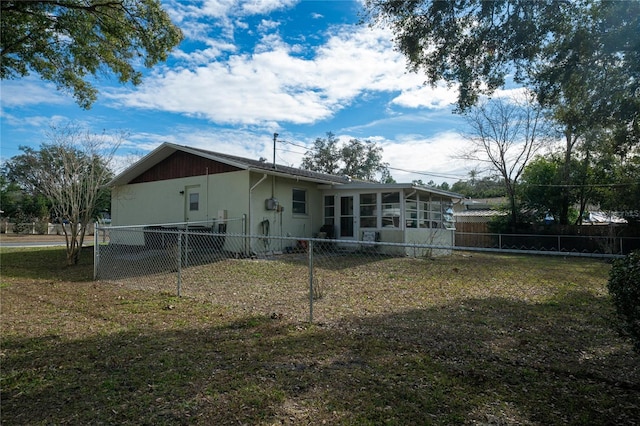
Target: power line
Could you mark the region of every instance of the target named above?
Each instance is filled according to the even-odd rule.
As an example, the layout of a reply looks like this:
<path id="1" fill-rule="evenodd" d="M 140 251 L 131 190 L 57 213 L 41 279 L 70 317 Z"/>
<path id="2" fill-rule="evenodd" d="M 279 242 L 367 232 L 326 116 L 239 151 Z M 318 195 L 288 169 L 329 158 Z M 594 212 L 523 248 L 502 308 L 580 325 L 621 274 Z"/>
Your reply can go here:
<path id="1" fill-rule="evenodd" d="M 640 181 L 636 182 L 621 183 L 605 184 L 583 184 L 579 185 L 575 184 L 525 184 L 531 186 L 541 187 L 558 188 L 579 188 L 602 187 L 620 187 L 627 186 L 640 185 Z"/>
<path id="2" fill-rule="evenodd" d="M 451 175 L 426 171 L 420 171 L 404 169 L 393 167 L 386 167 L 390 170 L 393 170 L 413 174 L 434 177 L 446 179 L 456 179 L 461 180 L 465 178 L 460 176 L 455 175 Z M 305 155 L 309 152 L 315 149 L 291 142 L 278 139 L 281 143 L 305 149 L 306 150 L 304 154 L 296 151 L 290 150 L 282 150 L 285 151 L 290 152 L 298 154 Z"/>
<path id="3" fill-rule="evenodd" d="M 430 172 L 426 171 L 422 171 L 410 170 L 392 167 L 387 167 L 388 169 L 393 170 L 400 171 L 413 174 L 429 176 L 442 178 L 449 179 L 456 179 L 461 180 L 465 178 L 456 175 L 451 175 L 440 173 Z"/>
<path id="4" fill-rule="evenodd" d="M 581 185 L 573 184 L 530 184 L 531 186 L 555 188 L 582 188 L 605 187 L 620 187 L 638 185 L 640 184 L 640 182 L 632 182 L 628 183 L 598 184 L 585 184 Z M 424 171 L 411 170 L 387 166 L 387 169 L 412 174 L 447 179 L 456 179 L 461 181 L 465 179 L 467 176 L 462 176 Z M 304 149 L 304 153 L 293 150 L 281 149 L 282 151 L 289 152 L 301 155 L 305 155 L 309 152 L 313 152 L 315 148 L 306 146 L 283 140 L 277 140 L 281 143 Z"/>
<path id="5" fill-rule="evenodd" d="M 314 148 L 309 148 L 305 146 L 282 140 L 279 139 L 278 141 L 282 143 L 305 149 L 307 151 L 312 151 L 313 149 Z"/>

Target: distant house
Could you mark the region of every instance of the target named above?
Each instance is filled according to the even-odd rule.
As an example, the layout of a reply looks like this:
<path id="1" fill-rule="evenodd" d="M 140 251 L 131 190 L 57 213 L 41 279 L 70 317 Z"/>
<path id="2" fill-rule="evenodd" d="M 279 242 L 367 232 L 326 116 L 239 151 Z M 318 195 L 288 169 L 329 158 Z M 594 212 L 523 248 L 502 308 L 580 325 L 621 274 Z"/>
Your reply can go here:
<path id="1" fill-rule="evenodd" d="M 428 187 L 409 184 L 381 184 L 365 182 L 356 182 L 345 176 L 336 176 L 169 143 L 164 143 L 114 178 L 109 185 L 112 189 L 111 225 L 150 225 L 183 223 L 198 224 L 231 234 L 334 238 L 338 244 L 367 240 L 402 243 L 428 243 L 454 245 L 453 203 L 460 195 Z"/>
<path id="2" fill-rule="evenodd" d="M 461 232 L 487 232 L 486 224 L 496 217 L 508 214 L 499 208 L 507 203 L 507 199 L 503 197 L 497 197 L 495 198 L 473 199 L 465 199 L 458 202 L 454 205 L 454 215 L 457 226 L 457 230 Z M 470 224 L 483 224 L 476 226 Z"/>

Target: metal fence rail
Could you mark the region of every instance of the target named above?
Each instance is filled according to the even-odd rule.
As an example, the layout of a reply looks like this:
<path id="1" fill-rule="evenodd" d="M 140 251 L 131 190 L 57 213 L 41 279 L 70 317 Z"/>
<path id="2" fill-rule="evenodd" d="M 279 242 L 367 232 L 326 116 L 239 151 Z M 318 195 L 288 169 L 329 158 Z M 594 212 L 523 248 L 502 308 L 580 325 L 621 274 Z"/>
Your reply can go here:
<path id="1" fill-rule="evenodd" d="M 566 253 L 577 253 L 587 255 L 626 255 L 640 248 L 640 237 L 601 236 L 561 235 L 523 234 L 501 234 L 456 232 L 456 247 L 479 248 L 506 250 L 531 251 L 545 253 L 553 252 Z"/>

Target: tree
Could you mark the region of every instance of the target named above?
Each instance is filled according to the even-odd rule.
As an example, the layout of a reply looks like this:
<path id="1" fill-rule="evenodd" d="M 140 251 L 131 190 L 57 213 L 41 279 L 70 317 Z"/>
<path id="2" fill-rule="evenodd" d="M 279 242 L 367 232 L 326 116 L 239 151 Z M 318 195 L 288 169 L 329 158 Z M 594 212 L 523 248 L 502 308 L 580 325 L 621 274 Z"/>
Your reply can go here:
<path id="1" fill-rule="evenodd" d="M 442 182 L 441 184 L 437 184 L 432 180 L 426 183 L 423 182 L 422 179 L 412 180 L 412 184 L 418 186 L 425 186 L 432 187 L 437 189 L 441 189 L 447 191 L 451 190 L 451 188 L 448 182 Z"/>
<path id="2" fill-rule="evenodd" d="M 505 84 L 507 75 L 513 75 L 515 82 L 526 86 L 535 93 L 539 103 L 550 110 L 553 118 L 560 126 L 565 139 L 562 184 L 563 205 L 560 214 L 560 223 L 568 223 L 568 217 L 573 157 L 587 131 L 599 127 L 613 132 L 620 149 L 628 149 L 640 142 L 640 39 L 637 34 L 640 23 L 640 1 L 581 0 L 575 1 L 470 0 L 451 2 L 428 0 L 366 0 L 370 21 L 392 27 L 398 49 L 406 56 L 411 70 L 424 70 L 431 85 L 443 80 L 450 84 L 459 84 L 458 111 L 464 111 L 477 103 L 481 94 L 490 94 Z"/>
<path id="3" fill-rule="evenodd" d="M 608 132 L 588 132 L 579 151 L 581 155 L 579 171 L 577 175 L 580 179 L 580 196 L 588 199 L 586 201 L 599 204 L 600 208 L 606 211 L 618 211 L 631 221 L 637 219 L 637 213 L 640 209 L 640 146 L 631 149 L 620 150 L 614 133 Z M 581 202 L 581 211 L 585 210 Z"/>
<path id="4" fill-rule="evenodd" d="M 95 220 L 101 209 L 100 201 L 105 199 L 105 185 L 113 176 L 108 166 L 124 136 L 120 135 L 111 138 L 105 134 L 97 135 L 82 130 L 75 126 L 69 125 L 61 128 L 52 127 L 47 136 L 48 142 L 41 145 L 40 151 L 27 147 L 21 147 L 23 154 L 12 158 L 6 165 L 7 175 L 28 192 L 41 194 L 51 203 L 53 216 L 69 226 L 63 226 L 66 241 L 67 265 L 78 264 L 81 250 L 88 224 Z"/>
<path id="5" fill-rule="evenodd" d="M 491 169 L 501 177 L 509 203 L 511 225 L 516 227 L 519 209 L 517 201 L 517 185 L 524 169 L 529 161 L 549 140 L 541 108 L 537 106 L 531 97 L 526 97 L 524 101 L 520 100 L 499 98 L 487 100 L 476 106 L 470 108 L 464 115 L 470 130 L 465 136 L 471 144 L 468 150 L 459 155 L 463 159 L 487 163 Z"/>
<path id="6" fill-rule="evenodd" d="M 328 131 L 326 139 L 317 138 L 312 149 L 306 152 L 302 162 L 302 168 L 323 173 L 347 175 L 354 179 L 369 181 L 377 181 L 387 183 L 393 182 L 387 163 L 382 162 L 382 148 L 367 140 L 363 142 L 357 139 L 353 139 L 340 147 L 340 140 L 332 133 Z M 380 178 L 376 179 L 377 174 Z"/>
<path id="7" fill-rule="evenodd" d="M 142 75 L 135 67 L 139 62 L 148 67 L 167 59 L 169 53 L 182 39 L 182 33 L 171 21 L 168 15 L 162 8 L 159 0 L 112 0 L 108 1 L 90 0 L 42 0 L 36 1 L 14 0 L 3 0 L 0 4 L 0 79 L 10 79 L 27 76 L 32 72 L 37 73 L 44 79 L 55 83 L 58 88 L 70 91 L 80 106 L 87 110 L 97 98 L 97 90 L 90 82 L 89 75 L 94 77 L 108 69 L 116 75 L 121 83 L 140 84 Z"/>
<path id="8" fill-rule="evenodd" d="M 340 140 L 331 132 L 327 132 L 327 139 L 316 138 L 312 149 L 306 152 L 302 160 L 302 168 L 313 171 L 330 174 L 337 174 L 339 169 L 340 155 L 340 151 L 338 145 Z"/>
<path id="9" fill-rule="evenodd" d="M 2 215 L 11 218 L 26 217 L 28 221 L 40 217 L 42 200 L 37 197 L 27 193 L 16 183 L 11 181 L 8 177 L 7 171 L 3 171 L 0 175 L 0 205 L 3 211 Z"/>
<path id="10" fill-rule="evenodd" d="M 516 82 L 541 88 L 545 84 L 557 87 L 592 66 L 600 70 L 616 71 L 616 78 L 626 86 L 624 91 L 613 86 L 600 95 L 601 99 L 611 101 L 609 106 L 615 106 L 623 121 L 629 121 L 625 114 L 637 117 L 637 91 L 640 85 L 637 75 L 640 65 L 640 58 L 637 54 L 640 44 L 637 34 L 640 11 L 640 3 L 635 1 L 582 0 L 569 2 L 561 1 L 484 0 L 445 1 L 431 0 L 365 0 L 366 18 L 371 24 L 390 27 L 393 32 L 395 45 L 406 56 L 410 70 L 424 70 L 431 85 L 443 80 L 450 84 L 459 84 L 458 108 L 464 110 L 478 102 L 480 94 L 490 94 L 504 85 L 507 76 L 513 75 Z M 598 61 L 583 61 L 588 57 Z"/>
<path id="11" fill-rule="evenodd" d="M 491 198 L 504 197 L 506 196 L 505 187 L 500 178 L 496 176 L 486 176 L 478 179 L 478 170 L 473 170 L 469 172 L 470 178 L 469 180 L 461 180 L 454 183 L 451 188 L 452 192 L 460 193 L 466 197 L 475 198 Z"/>
<path id="12" fill-rule="evenodd" d="M 545 216 L 548 213 L 555 218 L 559 217 L 563 202 L 563 195 L 560 190 L 562 177 L 562 161 L 558 156 L 540 157 L 536 158 L 528 164 L 523 172 L 521 182 L 519 189 L 519 196 L 523 208 L 530 211 L 536 220 L 542 220 Z M 576 201 L 573 196 L 570 201 Z"/>
<path id="13" fill-rule="evenodd" d="M 523 173 L 519 193 L 523 206 L 528 209 L 543 214 L 548 210 L 556 219 L 566 215 L 567 223 L 581 224 L 584 216 L 589 205 L 598 205 L 602 210 L 620 212 L 629 220 L 635 220 L 640 206 L 640 156 L 637 148 L 629 152 L 615 152 L 615 136 L 607 132 L 592 131 L 585 134 L 583 143 L 578 147 L 569 167 L 570 172 L 568 179 L 564 174 L 566 170 L 564 152 L 554 152 L 538 158 L 528 164 Z M 574 205 L 578 205 L 578 211 L 574 213 Z"/>

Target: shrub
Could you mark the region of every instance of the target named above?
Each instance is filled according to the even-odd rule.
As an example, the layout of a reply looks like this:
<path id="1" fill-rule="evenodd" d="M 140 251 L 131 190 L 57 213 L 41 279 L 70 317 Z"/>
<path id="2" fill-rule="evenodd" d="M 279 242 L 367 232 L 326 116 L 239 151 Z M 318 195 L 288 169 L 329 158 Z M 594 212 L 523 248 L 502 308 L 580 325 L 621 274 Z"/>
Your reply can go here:
<path id="1" fill-rule="evenodd" d="M 636 351 L 640 353 L 640 251 L 635 251 L 624 258 L 615 261 L 611 270 L 608 285 L 608 289 L 616 309 L 619 322 L 618 326 L 622 333 L 628 336 L 632 339 Z"/>
<path id="2" fill-rule="evenodd" d="M 48 234 L 48 225 L 49 225 L 47 221 L 39 220 L 38 219 L 35 223 L 35 232 L 40 235 L 44 235 Z"/>

